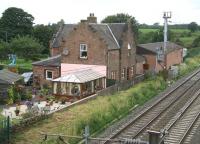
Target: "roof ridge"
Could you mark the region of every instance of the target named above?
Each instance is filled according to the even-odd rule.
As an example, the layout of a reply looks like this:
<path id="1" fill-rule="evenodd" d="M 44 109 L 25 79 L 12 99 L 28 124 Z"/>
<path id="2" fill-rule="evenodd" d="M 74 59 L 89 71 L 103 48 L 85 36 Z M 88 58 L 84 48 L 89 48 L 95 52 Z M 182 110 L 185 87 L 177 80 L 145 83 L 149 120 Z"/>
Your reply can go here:
<path id="1" fill-rule="evenodd" d="M 61 54 L 55 56 L 49 57 L 46 59 L 34 62 L 31 64 L 37 64 L 41 62 L 44 62 L 49 60 L 53 60 L 53 59 L 61 57 Z"/>
<path id="2" fill-rule="evenodd" d="M 111 34 L 113 37 L 119 49 L 120 47 L 120 46 L 116 38 L 108 24 L 107 25 L 107 26 L 109 30 L 111 33 Z"/>

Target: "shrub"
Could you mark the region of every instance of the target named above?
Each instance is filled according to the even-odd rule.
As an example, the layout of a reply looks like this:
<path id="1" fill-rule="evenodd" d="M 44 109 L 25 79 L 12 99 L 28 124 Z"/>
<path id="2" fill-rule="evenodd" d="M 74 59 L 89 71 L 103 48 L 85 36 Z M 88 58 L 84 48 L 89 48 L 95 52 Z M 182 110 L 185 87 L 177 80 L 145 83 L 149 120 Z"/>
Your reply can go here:
<path id="1" fill-rule="evenodd" d="M 192 47 L 200 47 L 200 36 L 196 38 L 195 38 L 192 44 Z"/>

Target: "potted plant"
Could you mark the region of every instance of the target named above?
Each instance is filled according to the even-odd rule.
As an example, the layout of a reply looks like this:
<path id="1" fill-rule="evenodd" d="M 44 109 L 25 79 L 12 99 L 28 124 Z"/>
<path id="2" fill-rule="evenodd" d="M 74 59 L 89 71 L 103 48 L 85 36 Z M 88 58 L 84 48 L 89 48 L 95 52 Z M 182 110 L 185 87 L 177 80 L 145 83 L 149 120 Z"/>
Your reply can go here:
<path id="1" fill-rule="evenodd" d="M 66 98 L 62 98 L 61 100 L 61 104 L 65 104 L 66 102 Z"/>
<path id="2" fill-rule="evenodd" d="M 15 112 L 16 116 L 18 116 L 20 111 L 20 106 L 18 105 L 17 104 Z"/>
<path id="3" fill-rule="evenodd" d="M 15 112 L 16 116 L 18 116 L 20 111 L 21 110 L 16 109 Z"/>

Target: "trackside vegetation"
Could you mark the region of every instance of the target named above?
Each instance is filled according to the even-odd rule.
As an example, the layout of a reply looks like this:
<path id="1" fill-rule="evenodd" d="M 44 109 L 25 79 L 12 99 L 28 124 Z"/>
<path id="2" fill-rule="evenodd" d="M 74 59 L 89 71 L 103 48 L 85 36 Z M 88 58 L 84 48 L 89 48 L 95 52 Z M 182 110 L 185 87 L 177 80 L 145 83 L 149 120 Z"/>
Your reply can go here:
<path id="1" fill-rule="evenodd" d="M 28 143 L 38 143 L 42 141 L 42 139 L 39 133 L 41 131 L 51 133 L 61 133 L 71 135 L 83 135 L 83 130 L 86 125 L 89 125 L 91 134 L 96 133 L 101 131 L 104 126 L 108 124 L 113 122 L 113 121 L 121 118 L 128 114 L 130 110 L 136 105 L 141 105 L 162 91 L 166 88 L 166 83 L 163 78 L 158 76 L 147 80 L 125 91 L 121 91 L 112 95 L 108 96 L 101 96 L 84 104 L 79 105 L 71 108 L 65 111 L 56 113 L 50 118 L 40 122 L 26 129 L 22 132 L 18 133 L 14 136 L 14 142 L 19 143 L 27 142 Z M 46 143 L 55 143 L 55 136 L 54 139 L 48 139 Z M 77 140 L 71 139 L 70 142 L 77 143 Z"/>

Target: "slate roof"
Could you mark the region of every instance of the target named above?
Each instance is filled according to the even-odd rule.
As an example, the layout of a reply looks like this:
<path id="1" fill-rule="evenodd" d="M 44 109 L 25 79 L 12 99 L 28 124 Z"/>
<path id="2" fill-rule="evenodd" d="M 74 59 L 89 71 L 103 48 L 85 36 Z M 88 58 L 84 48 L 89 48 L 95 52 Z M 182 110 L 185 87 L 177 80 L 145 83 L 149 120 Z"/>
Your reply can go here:
<path id="1" fill-rule="evenodd" d="M 62 41 L 62 38 L 68 36 L 71 31 L 73 30 L 76 25 L 77 24 L 65 24 L 64 26 L 60 27 L 60 28 L 56 34 L 53 38 L 52 47 L 54 48 L 58 48 L 60 45 Z"/>
<path id="2" fill-rule="evenodd" d="M 87 82 L 101 78 L 105 77 L 104 75 L 92 70 L 93 69 L 89 69 L 85 70 L 79 71 L 71 73 L 70 73 L 65 76 L 63 76 L 59 78 L 52 80 L 55 82 L 63 82 L 78 83 L 83 83 Z"/>
<path id="3" fill-rule="evenodd" d="M 61 65 L 61 55 L 57 55 L 57 56 L 50 57 L 50 58 L 35 62 L 32 63 L 32 65 L 43 66 L 52 66 L 56 67 Z"/>
<path id="4" fill-rule="evenodd" d="M 162 42 L 156 42 L 154 43 L 140 44 L 137 46 L 137 49 L 143 48 L 151 52 L 156 54 L 156 49 L 159 48 L 163 48 L 164 47 L 164 43 Z M 166 49 L 167 47 L 167 53 L 169 53 L 175 50 L 182 49 L 183 47 L 172 42 L 167 42 Z"/>
<path id="5" fill-rule="evenodd" d="M 118 49 L 120 48 L 121 40 L 122 35 L 127 26 L 127 24 L 123 23 L 116 23 L 104 24 L 88 23 L 89 27 L 94 31 L 98 32 L 100 36 L 100 37 L 104 39 L 108 45 L 108 49 Z M 60 28 L 56 35 L 53 39 L 52 46 L 53 48 L 57 48 L 60 47 L 61 43 L 63 38 L 68 36 L 73 29 L 78 25 L 76 24 L 66 24 L 61 28 Z"/>
<path id="6" fill-rule="evenodd" d="M 23 78 L 21 76 L 17 74 L 12 72 L 5 69 L 1 70 L 0 71 L 0 84 L 13 84 L 21 79 Z"/>

